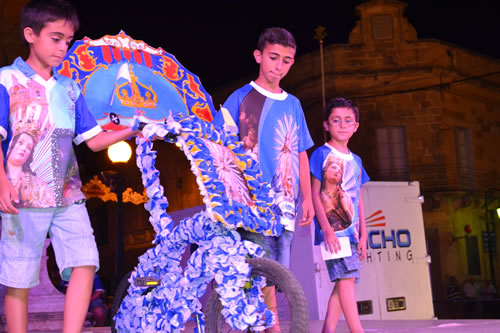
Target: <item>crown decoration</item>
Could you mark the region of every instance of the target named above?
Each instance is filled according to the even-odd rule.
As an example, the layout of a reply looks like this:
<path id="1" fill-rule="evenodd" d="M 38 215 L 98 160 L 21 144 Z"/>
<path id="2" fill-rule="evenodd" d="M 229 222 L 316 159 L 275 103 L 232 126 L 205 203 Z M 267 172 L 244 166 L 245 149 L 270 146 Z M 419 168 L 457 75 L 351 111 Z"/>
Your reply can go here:
<path id="1" fill-rule="evenodd" d="M 157 95 L 151 86 L 147 87 L 147 86 L 139 82 L 137 76 L 133 72 L 129 65 L 124 68 L 129 73 L 119 73 L 118 78 L 122 77 L 128 81 L 121 84 L 116 83 L 116 87 L 115 92 L 118 98 L 123 106 L 134 107 L 147 108 L 151 109 L 156 108 L 158 100 L 158 96 Z M 140 93 L 142 89 L 144 96 Z M 127 88 L 128 84 L 130 86 L 128 90 Z"/>
<path id="2" fill-rule="evenodd" d="M 43 87 L 35 81 L 31 80 L 27 82 L 27 87 L 18 82 L 14 77 L 13 79 L 15 83 L 12 88 L 10 100 L 11 104 L 11 113 L 15 114 L 13 121 L 14 137 L 22 133 L 26 133 L 32 136 L 36 142 L 37 141 L 41 140 L 50 125 L 49 123 L 48 110 L 48 105 L 45 99 L 45 92 Z"/>
<path id="3" fill-rule="evenodd" d="M 35 142 L 41 141 L 47 130 L 49 125 L 48 123 L 49 119 L 47 115 L 47 108 L 46 103 L 36 100 L 31 100 L 26 104 L 22 105 L 17 111 L 14 121 L 14 131 L 13 135 L 14 137 L 22 133 L 26 133 L 32 136 Z"/>
<path id="4" fill-rule="evenodd" d="M 323 172 L 325 172 L 325 170 L 330 164 L 334 163 L 338 165 L 341 169 L 343 173 L 345 169 L 345 160 L 335 154 L 328 154 L 327 158 L 326 159 L 323 164 Z"/>

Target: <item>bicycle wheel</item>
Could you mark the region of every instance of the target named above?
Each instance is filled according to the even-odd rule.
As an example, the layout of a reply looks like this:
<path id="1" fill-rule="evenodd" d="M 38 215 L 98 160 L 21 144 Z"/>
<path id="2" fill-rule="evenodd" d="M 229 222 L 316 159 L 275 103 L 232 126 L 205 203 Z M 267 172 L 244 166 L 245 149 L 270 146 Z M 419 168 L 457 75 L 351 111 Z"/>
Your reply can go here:
<path id="1" fill-rule="evenodd" d="M 291 271 L 279 263 L 273 260 L 265 258 L 252 258 L 247 260 L 252 268 L 251 275 L 261 276 L 265 277 L 267 281 L 271 281 L 276 287 L 276 294 L 278 309 L 278 315 L 282 332 L 301 333 L 307 333 L 309 330 L 309 317 L 307 301 L 302 287 Z M 207 301 L 205 309 L 205 329 L 207 333 L 218 333 L 241 332 L 232 328 L 226 323 L 222 314 L 222 305 L 219 300 L 217 292 L 213 291 Z"/>
<path id="2" fill-rule="evenodd" d="M 115 323 L 114 318 L 119 309 L 121 304 L 123 300 L 127 294 L 128 286 L 129 288 L 130 284 L 128 281 L 132 273 L 132 271 L 126 274 L 121 280 L 117 287 L 113 298 L 113 302 L 111 312 L 111 331 L 114 333 L 118 332 L 117 331 L 115 327 Z"/>

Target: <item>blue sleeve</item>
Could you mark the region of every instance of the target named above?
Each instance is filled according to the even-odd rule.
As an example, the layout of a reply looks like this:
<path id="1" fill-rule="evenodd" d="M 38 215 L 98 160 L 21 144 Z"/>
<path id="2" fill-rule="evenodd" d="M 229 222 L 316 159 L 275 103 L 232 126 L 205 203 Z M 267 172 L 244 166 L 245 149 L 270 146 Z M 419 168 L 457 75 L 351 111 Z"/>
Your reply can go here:
<path id="1" fill-rule="evenodd" d="M 228 109 L 229 112 L 235 123 L 239 130 L 239 110 L 241 102 L 241 97 L 240 99 L 241 94 L 237 91 L 236 91 L 228 97 L 228 99 L 224 102 L 223 107 L 227 109 Z M 219 114 L 221 119 L 223 114 Z M 222 118 L 222 122 L 223 123 L 224 122 Z"/>
<path id="2" fill-rule="evenodd" d="M 320 148 L 315 149 L 311 156 L 310 161 L 310 170 L 312 175 L 321 182 L 322 180 L 322 170 L 324 158 L 323 155 L 324 155 L 322 147 L 318 147 Z"/>
<path id="3" fill-rule="evenodd" d="M 364 184 L 370 181 L 370 177 L 369 176 L 365 170 L 363 166 L 362 161 L 360 157 L 356 155 L 354 155 L 355 158 L 361 170 L 361 184 Z"/>
<path id="4" fill-rule="evenodd" d="M 10 97 L 6 88 L 4 85 L 0 84 L 0 135 L 2 140 L 6 140 L 9 129 L 9 117 L 10 111 L 9 113 L 10 105 Z"/>
<path id="5" fill-rule="evenodd" d="M 298 146 L 299 144 L 298 151 L 302 152 L 312 147 L 314 144 L 307 126 L 307 123 L 305 118 L 304 113 L 299 101 L 297 100 L 298 107 L 297 118 L 297 122 L 299 125 L 299 141 Z"/>
<path id="6" fill-rule="evenodd" d="M 321 182 L 322 182 L 322 170 L 325 152 L 324 146 L 321 146 L 313 151 L 310 160 L 310 166 L 311 174 Z M 320 245 L 324 240 L 321 229 L 316 217 L 314 217 L 315 232 L 314 233 L 314 245 Z"/>
<path id="7" fill-rule="evenodd" d="M 10 97 L 6 88 L 4 85 L 0 84 L 0 140 L 2 140 L 2 147 L 4 158 L 5 159 L 1 162 L 5 162 L 8 149 L 10 141 L 11 131 L 9 123 L 10 105 Z"/>
<path id="8" fill-rule="evenodd" d="M 83 94 L 80 93 L 75 103 L 75 134 L 73 140 L 73 142 L 77 145 L 95 136 L 100 133 L 102 129 L 99 125 L 94 117 L 90 112 L 85 101 Z"/>
<path id="9" fill-rule="evenodd" d="M 93 115 L 90 112 L 85 101 L 83 94 L 80 94 L 75 103 L 75 123 L 76 121 L 75 128 L 75 135 L 81 135 L 97 126 L 97 122 Z"/>

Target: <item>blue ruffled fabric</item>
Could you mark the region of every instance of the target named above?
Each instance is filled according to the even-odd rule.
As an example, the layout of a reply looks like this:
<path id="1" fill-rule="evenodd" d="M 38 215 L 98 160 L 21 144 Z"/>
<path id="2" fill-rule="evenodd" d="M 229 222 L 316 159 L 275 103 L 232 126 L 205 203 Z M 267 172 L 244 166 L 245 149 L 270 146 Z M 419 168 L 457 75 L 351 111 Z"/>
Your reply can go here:
<path id="1" fill-rule="evenodd" d="M 201 325 L 200 333 L 204 332 L 204 317 L 199 299 L 205 292 L 208 283 L 214 278 L 218 285 L 216 289 L 223 307 L 222 313 L 233 329 L 260 331 L 275 324 L 274 314 L 264 304 L 261 289 L 265 284 L 265 279 L 261 277 L 254 278 L 249 282 L 251 269 L 245 259 L 249 257 L 262 257 L 262 248 L 253 243 L 241 240 L 239 235 L 234 229 L 238 227 L 270 235 L 279 235 L 283 227 L 271 210 L 272 199 L 268 196 L 269 186 L 261 181 L 259 168 L 256 162 L 244 153 L 234 136 L 216 130 L 212 125 L 181 114 L 168 117 L 166 125 L 154 123 L 145 126 L 142 137 L 137 137 L 137 165 L 142 174 L 142 179 L 149 200 L 144 206 L 150 213 L 150 221 L 156 233 L 153 247 L 139 258 L 139 264 L 131 275 L 128 293 L 114 319 L 119 332 L 179 332 L 193 315 L 197 315 Z M 207 210 L 180 222 L 176 227 L 167 212 L 168 202 L 159 180 L 159 172 L 155 167 L 156 152 L 152 150 L 152 137 L 165 137 L 168 132 L 177 136 L 169 139 L 182 149 L 191 163 L 191 168 L 196 177 Z M 230 148 L 245 168 L 245 176 L 253 199 L 256 205 L 252 208 L 228 199 L 225 193 L 224 184 L 220 181 L 210 156 L 210 152 L 202 140 L 207 139 Z M 160 285 L 152 289 L 136 286 L 133 281 L 138 277 L 153 277 L 161 280 Z M 190 257 L 184 272 L 180 265 L 181 256 L 192 242 L 200 246 Z"/>

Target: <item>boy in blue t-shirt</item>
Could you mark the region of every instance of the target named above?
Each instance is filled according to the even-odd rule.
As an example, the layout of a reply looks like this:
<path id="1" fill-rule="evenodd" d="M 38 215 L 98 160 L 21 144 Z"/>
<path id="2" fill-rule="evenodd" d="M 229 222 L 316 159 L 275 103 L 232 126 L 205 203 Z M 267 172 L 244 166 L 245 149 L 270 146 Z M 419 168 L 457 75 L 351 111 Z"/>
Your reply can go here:
<path id="1" fill-rule="evenodd" d="M 361 186 L 369 180 L 359 157 L 351 152 L 347 147 L 349 140 L 359 127 L 359 109 L 355 103 L 342 97 L 330 100 L 325 109 L 323 126 L 330 135 L 330 140 L 313 152 L 310 160 L 312 177 L 312 198 L 316 215 L 315 220 L 317 240 L 316 244 L 322 243 L 328 251 L 337 253 L 341 249 L 339 237 L 347 237 L 351 246 L 352 255 L 343 258 L 326 260 L 326 264 L 331 280 L 335 285 L 329 300 L 326 316 L 322 332 L 334 332 L 341 313 L 343 312 L 351 332 L 362 332 L 355 296 L 354 284 L 359 279 L 360 261 L 365 258 L 367 237 L 363 206 L 361 198 Z"/>
<path id="2" fill-rule="evenodd" d="M 294 62 L 296 44 L 293 35 L 283 28 L 274 27 L 265 29 L 260 35 L 256 49 L 253 54 L 256 61 L 259 65 L 259 74 L 257 79 L 237 90 L 226 100 L 223 107 L 228 110 L 238 128 L 240 139 L 248 153 L 252 154 L 259 162 L 262 173 L 262 179 L 270 183 L 273 190 L 274 203 L 281 209 L 281 222 L 286 225 L 280 237 L 269 237 L 239 229 L 242 238 L 257 243 L 264 249 L 266 257 L 276 260 L 289 268 L 291 243 L 296 220 L 299 188 L 303 198 L 301 226 L 309 225 L 314 214 L 310 192 L 310 168 L 306 150 L 314 145 L 309 133 L 302 108 L 299 100 L 281 89 L 280 81 L 288 72 Z M 274 287 L 268 287 L 263 290 L 268 308 L 275 310 L 275 300 Z M 222 111 L 216 115 L 215 123 L 223 123 Z M 279 331 L 278 322 L 273 329 Z"/>
<path id="3" fill-rule="evenodd" d="M 30 49 L 28 60 L 17 58 L 12 65 L 0 69 L 0 136 L 3 142 L 0 152 L 0 205 L 2 224 L 2 231 L 0 251 L 0 283 L 7 286 L 5 301 L 5 315 L 9 332 L 27 332 L 28 322 L 28 290 L 39 283 L 39 268 L 44 240 L 49 233 L 62 279 L 69 280 L 64 313 L 64 332 L 80 332 L 89 306 L 94 273 L 99 268 L 99 257 L 88 214 L 85 205 L 85 197 L 81 190 L 81 182 L 72 143 L 79 144 L 85 141 L 91 150 L 98 151 L 135 134 L 135 130 L 128 128 L 115 132 L 103 132 L 88 109 L 80 89 L 74 81 L 56 73 L 53 69 L 60 64 L 79 25 L 75 9 L 63 0 L 34 0 L 24 7 L 21 14 L 21 27 L 24 39 Z"/>

